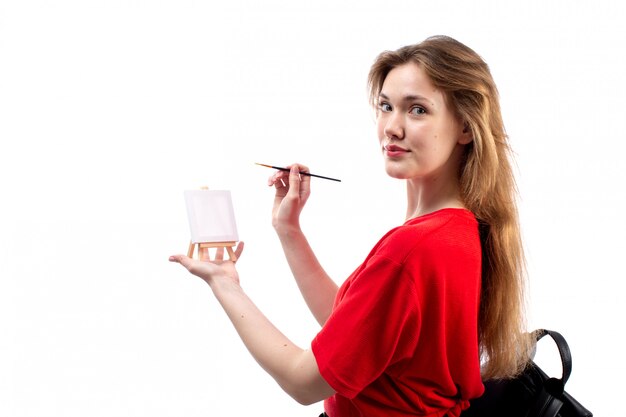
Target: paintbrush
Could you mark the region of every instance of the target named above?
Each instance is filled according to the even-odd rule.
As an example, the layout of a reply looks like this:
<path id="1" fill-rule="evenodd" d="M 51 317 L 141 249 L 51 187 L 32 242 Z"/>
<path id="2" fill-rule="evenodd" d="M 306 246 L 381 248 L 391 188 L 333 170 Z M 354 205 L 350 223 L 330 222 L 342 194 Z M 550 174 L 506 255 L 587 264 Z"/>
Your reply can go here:
<path id="1" fill-rule="evenodd" d="M 324 179 L 340 182 L 341 182 L 341 180 L 324 176 L 314 174 L 300 171 L 299 173 L 302 175 Z M 255 164 L 266 167 L 276 169 L 282 171 L 289 172 L 290 170 L 291 169 L 287 168 L 275 166 L 264 164 L 259 163 L 255 163 Z"/>

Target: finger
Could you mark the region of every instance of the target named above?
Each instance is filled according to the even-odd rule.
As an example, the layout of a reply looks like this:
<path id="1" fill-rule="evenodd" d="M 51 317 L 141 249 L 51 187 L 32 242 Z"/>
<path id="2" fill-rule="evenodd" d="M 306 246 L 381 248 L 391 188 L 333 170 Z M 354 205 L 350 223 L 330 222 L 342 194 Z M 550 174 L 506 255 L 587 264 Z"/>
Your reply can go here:
<path id="1" fill-rule="evenodd" d="M 303 173 L 310 173 L 310 171 L 309 167 L 306 166 L 298 163 L 294 163 L 294 164 L 289 166 L 289 168 L 293 167 L 294 165 L 298 170 L 298 172 Z"/>
<path id="2" fill-rule="evenodd" d="M 173 255 L 175 256 L 170 256 L 169 260 L 172 262 L 176 262 L 180 264 L 187 269 L 187 271 L 193 275 L 200 277 L 208 283 L 208 279 L 210 278 L 211 272 L 210 267 L 213 265 L 209 262 L 205 262 L 198 260 L 190 258 L 184 255 Z"/>
<path id="3" fill-rule="evenodd" d="M 268 186 L 274 186 L 277 181 L 278 177 L 277 173 L 279 172 L 275 172 L 269 177 L 268 178 L 267 182 Z"/>
<path id="4" fill-rule="evenodd" d="M 286 173 L 282 171 L 278 171 L 272 175 L 268 180 L 268 185 L 270 186 L 274 186 L 278 189 L 282 188 L 287 187 L 288 181 L 288 177 L 287 173 Z"/>
<path id="5" fill-rule="evenodd" d="M 300 175 L 300 187 L 299 191 L 301 196 L 308 196 L 310 192 L 310 189 L 311 177 L 307 175 Z M 306 166 L 298 164 L 298 170 L 299 172 L 310 173 L 310 169 Z"/>
<path id="6" fill-rule="evenodd" d="M 277 182 L 281 183 L 283 186 L 287 187 L 289 183 L 289 172 L 281 171 L 277 171 L 275 175 L 277 180 Z"/>
<path id="7" fill-rule="evenodd" d="M 186 268 L 189 269 L 189 268 L 192 263 L 192 259 L 184 255 L 173 255 L 169 257 L 169 261 L 171 262 L 175 262 L 180 264 Z"/>
<path id="8" fill-rule="evenodd" d="M 299 197 L 300 191 L 300 187 L 301 177 L 299 173 L 299 168 L 297 164 L 295 164 L 290 166 L 289 179 L 289 189 L 287 194 L 293 197 Z"/>
<path id="9" fill-rule="evenodd" d="M 237 259 L 239 259 L 244 248 L 244 242 L 242 241 L 240 241 L 235 249 L 235 254 Z"/>
<path id="10" fill-rule="evenodd" d="M 274 185 L 276 189 L 281 189 L 287 187 L 287 185 L 282 179 L 278 179 L 273 185 Z"/>
<path id="11" fill-rule="evenodd" d="M 215 260 L 220 261 L 222 261 L 224 256 L 224 247 L 218 247 L 216 251 Z"/>

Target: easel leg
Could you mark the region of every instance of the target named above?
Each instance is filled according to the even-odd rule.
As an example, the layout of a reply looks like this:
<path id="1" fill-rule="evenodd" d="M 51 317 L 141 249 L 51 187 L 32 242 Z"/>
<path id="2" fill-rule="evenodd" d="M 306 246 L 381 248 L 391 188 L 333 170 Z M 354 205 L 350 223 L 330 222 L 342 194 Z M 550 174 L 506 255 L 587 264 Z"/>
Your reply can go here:
<path id="1" fill-rule="evenodd" d="M 226 249 L 228 253 L 229 257 L 229 258 L 232 262 L 236 262 L 237 258 L 237 257 L 234 252 L 232 246 L 226 246 Z"/>
<path id="2" fill-rule="evenodd" d="M 230 261 L 235 262 L 237 261 L 237 256 L 233 249 L 237 242 L 209 242 L 205 243 L 190 243 L 188 251 L 188 257 L 193 259 L 194 251 L 197 244 L 198 250 L 198 260 L 208 261 L 210 260 L 210 256 L 209 252 L 210 248 L 223 248 L 227 251 Z"/>

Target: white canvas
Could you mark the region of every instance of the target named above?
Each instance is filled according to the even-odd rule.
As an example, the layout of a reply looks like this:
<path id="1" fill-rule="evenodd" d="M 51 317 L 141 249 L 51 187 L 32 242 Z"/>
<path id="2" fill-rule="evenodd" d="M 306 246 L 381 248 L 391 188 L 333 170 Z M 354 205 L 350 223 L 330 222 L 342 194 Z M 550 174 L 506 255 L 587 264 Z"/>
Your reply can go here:
<path id="1" fill-rule="evenodd" d="M 186 190 L 185 196 L 192 243 L 230 242 L 234 241 L 238 241 L 238 236 L 230 190 Z"/>

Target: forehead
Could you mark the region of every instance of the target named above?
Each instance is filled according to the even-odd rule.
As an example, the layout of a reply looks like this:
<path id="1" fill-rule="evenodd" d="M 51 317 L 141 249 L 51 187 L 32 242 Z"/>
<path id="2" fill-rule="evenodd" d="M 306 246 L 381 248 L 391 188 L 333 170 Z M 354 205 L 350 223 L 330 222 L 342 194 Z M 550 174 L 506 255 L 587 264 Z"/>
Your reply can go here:
<path id="1" fill-rule="evenodd" d="M 408 97 L 417 97 L 425 99 L 435 105 L 443 105 L 445 102 L 444 94 L 434 86 L 430 79 L 423 69 L 417 63 L 408 63 L 393 68 L 387 75 L 383 83 L 381 90 L 380 95 L 392 100 L 402 100 Z"/>

